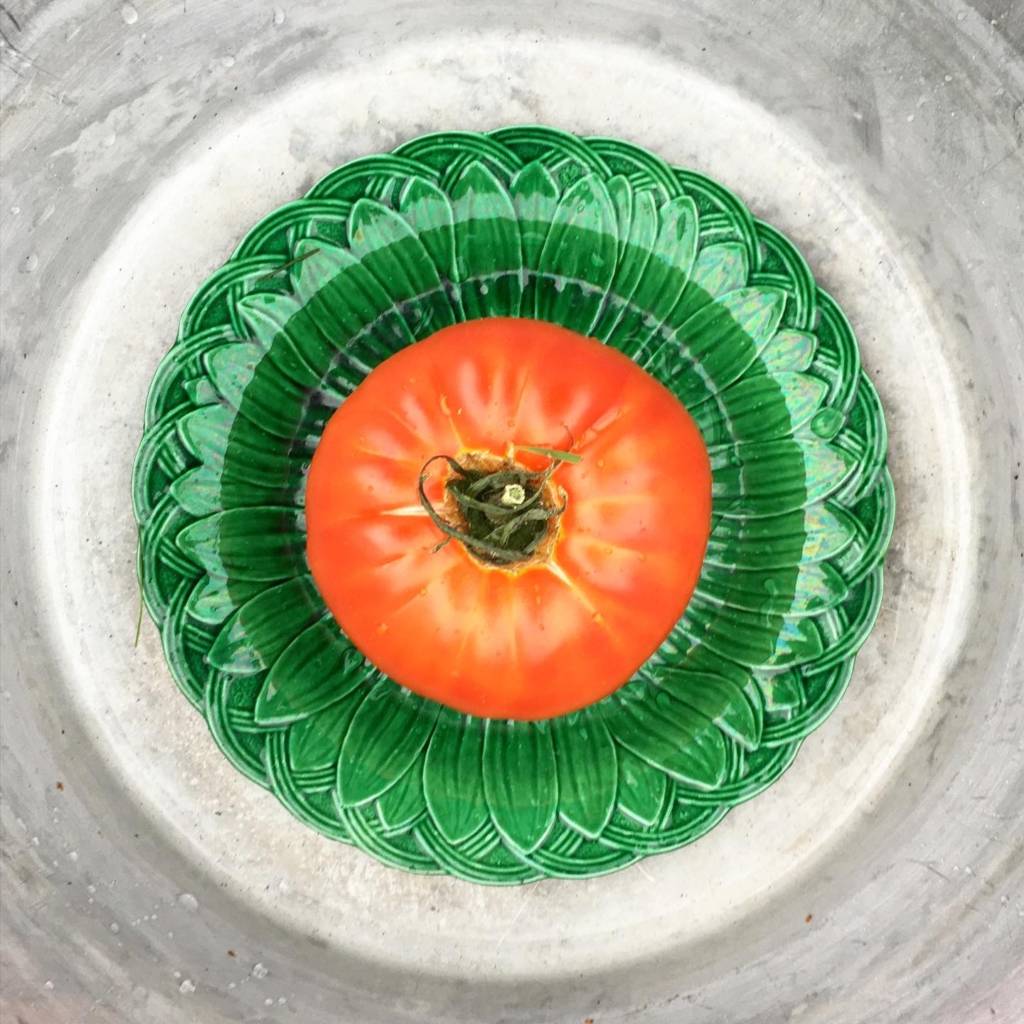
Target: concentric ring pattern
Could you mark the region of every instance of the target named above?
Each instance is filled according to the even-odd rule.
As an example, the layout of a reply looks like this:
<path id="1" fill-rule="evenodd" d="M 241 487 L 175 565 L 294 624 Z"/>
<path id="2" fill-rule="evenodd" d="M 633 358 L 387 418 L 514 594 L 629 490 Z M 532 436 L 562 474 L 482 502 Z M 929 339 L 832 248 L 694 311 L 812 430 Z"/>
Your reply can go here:
<path id="1" fill-rule="evenodd" d="M 174 345 L 152 381 L 133 487 L 144 595 L 175 678 L 233 764 L 315 829 L 400 867 L 494 884 L 597 875 L 690 842 L 779 777 L 842 696 L 881 600 L 882 560 L 895 511 L 883 415 L 846 319 L 791 244 L 718 184 L 619 140 L 578 138 L 549 128 L 517 126 L 488 134 L 448 133 L 420 137 L 387 155 L 354 160 L 260 222 L 188 304 Z M 555 322 L 620 349 L 661 381 L 686 405 L 703 433 L 713 465 L 713 527 L 699 585 L 683 618 L 636 676 L 608 698 L 571 715 L 534 723 L 475 719 L 417 697 L 383 676 L 349 643 L 323 605 L 306 565 L 303 504 L 309 462 L 327 418 L 378 362 L 449 324 L 486 316 L 523 316 Z"/>

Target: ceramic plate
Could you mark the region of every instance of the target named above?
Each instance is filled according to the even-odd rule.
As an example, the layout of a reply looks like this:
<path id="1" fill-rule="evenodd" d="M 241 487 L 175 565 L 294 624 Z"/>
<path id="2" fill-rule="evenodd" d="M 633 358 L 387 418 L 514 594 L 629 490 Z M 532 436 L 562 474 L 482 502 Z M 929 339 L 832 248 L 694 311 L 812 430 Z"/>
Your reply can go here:
<path id="1" fill-rule="evenodd" d="M 133 491 L 141 533 L 139 571 L 173 674 L 232 763 L 314 828 L 404 868 L 499 883 L 602 874 L 692 841 L 777 778 L 842 696 L 882 598 L 881 559 L 892 529 L 895 496 L 884 464 L 886 433 L 876 392 L 862 371 L 852 327 L 794 247 L 715 182 L 620 140 L 576 137 L 549 127 L 514 127 L 483 134 L 452 132 L 416 138 L 389 155 L 361 157 L 327 175 L 306 196 L 265 217 L 193 298 L 150 390 Z M 711 527 L 699 580 L 685 612 L 648 658 L 609 696 L 563 715 L 527 721 L 499 713 L 466 714 L 416 695 L 367 660 L 326 608 L 306 554 L 308 467 L 331 415 L 383 360 L 449 326 L 483 318 L 533 318 L 566 327 L 625 354 L 689 409 L 711 458 Z M 616 460 L 632 439 L 590 448 L 602 407 L 589 411 L 563 382 L 551 423 L 532 428 L 579 436 L 577 459 Z M 468 384 L 454 371 L 446 395 L 458 433 L 473 432 L 474 386 L 499 396 L 500 380 Z M 429 524 L 380 548 L 374 566 L 405 565 L 410 547 L 430 548 L 445 536 Z M 423 434 L 423 411 L 393 390 L 378 398 L 411 436 Z M 445 599 L 449 618 L 478 633 L 475 592 L 464 587 Z M 643 568 L 639 549 L 600 594 L 610 601 Z M 411 465 L 405 493 L 393 487 L 405 523 L 415 508 L 416 465 Z M 542 381 L 527 375 L 514 387 L 516 408 L 528 410 Z M 557 690 L 566 667 L 558 659 L 535 685 Z M 397 448 L 394 433 L 378 428 L 361 446 Z M 397 455 L 354 481 L 394 477 Z M 593 500 L 622 493 L 620 468 Z M 579 571 L 593 582 L 595 552 L 588 548 Z M 620 522 L 613 553 L 636 539 Z M 506 360 L 514 368 L 524 342 L 507 341 Z M 404 619 L 428 595 L 403 596 Z M 641 626 L 635 612 L 616 627 L 629 635 Z M 511 404 L 502 431 L 521 436 Z M 418 643 L 398 628 L 392 643 Z M 353 529 L 369 531 L 363 507 Z M 659 573 L 636 587 L 658 587 Z M 498 605 L 496 617 L 520 614 Z"/>

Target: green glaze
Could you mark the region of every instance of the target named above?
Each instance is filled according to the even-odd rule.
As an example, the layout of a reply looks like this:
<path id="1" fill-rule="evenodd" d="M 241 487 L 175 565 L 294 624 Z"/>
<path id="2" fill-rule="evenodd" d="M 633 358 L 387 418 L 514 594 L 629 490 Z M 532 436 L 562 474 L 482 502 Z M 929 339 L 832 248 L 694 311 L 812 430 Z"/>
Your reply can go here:
<path id="1" fill-rule="evenodd" d="M 876 392 L 862 371 L 851 326 L 791 244 L 716 183 L 621 141 L 577 138 L 547 127 L 516 127 L 485 134 L 453 132 L 417 138 L 390 155 L 361 158 L 331 173 L 305 197 L 275 211 L 251 230 L 230 260 L 203 284 L 184 312 L 178 338 L 153 377 L 134 480 L 134 504 L 141 535 L 139 573 L 172 673 L 233 765 L 275 794 L 301 821 L 393 865 L 493 884 L 603 874 L 699 838 L 733 806 L 763 791 L 792 763 L 801 742 L 836 707 L 880 605 L 882 560 L 892 527 L 894 498 L 885 464 L 886 432 Z M 713 468 L 712 529 L 700 582 L 686 613 L 646 664 L 614 694 L 587 709 L 546 722 L 481 721 L 419 698 L 384 677 L 342 634 L 313 586 L 305 559 L 304 486 L 309 463 L 326 421 L 378 362 L 449 324 L 476 317 L 512 315 L 550 320 L 618 347 L 659 379 L 689 408 L 707 443 Z"/>

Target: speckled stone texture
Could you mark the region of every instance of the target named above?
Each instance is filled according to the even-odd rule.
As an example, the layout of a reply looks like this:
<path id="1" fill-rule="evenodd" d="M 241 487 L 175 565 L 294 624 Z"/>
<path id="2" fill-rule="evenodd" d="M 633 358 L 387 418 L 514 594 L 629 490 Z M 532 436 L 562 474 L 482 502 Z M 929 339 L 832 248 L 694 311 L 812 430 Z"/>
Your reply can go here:
<path id="1" fill-rule="evenodd" d="M 666 1022 L 688 1024 L 975 1024 L 1024 1018 L 1024 803 L 1021 466 L 1024 304 L 1020 285 L 1024 164 L 1024 8 L 1007 0 L 978 3 L 658 3 L 441 3 L 35 3 L 13 0 L 0 9 L 3 96 L 2 523 L 3 1016 L 24 1024 L 230 1022 Z M 807 742 L 784 780 L 695 845 L 605 878 L 497 890 L 399 873 L 300 828 L 268 795 L 233 772 L 172 684 L 150 625 L 133 646 L 138 605 L 129 481 L 147 384 L 194 287 L 225 259 L 247 226 L 340 163 L 434 129 L 539 122 L 628 138 L 723 182 L 803 248 L 819 281 L 849 312 L 886 411 L 899 508 L 882 613 L 839 711 Z"/>

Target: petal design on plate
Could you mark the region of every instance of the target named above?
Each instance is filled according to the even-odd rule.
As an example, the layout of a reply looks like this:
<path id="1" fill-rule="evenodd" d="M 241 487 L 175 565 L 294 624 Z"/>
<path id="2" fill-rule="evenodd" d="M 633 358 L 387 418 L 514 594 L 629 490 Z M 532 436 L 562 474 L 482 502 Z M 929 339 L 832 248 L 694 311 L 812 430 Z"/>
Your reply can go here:
<path id="1" fill-rule="evenodd" d="M 292 469 L 303 466 L 312 452 L 312 446 L 293 458 L 292 448 L 248 421 L 240 418 L 235 410 L 220 403 L 202 407 L 182 416 L 178 423 L 178 432 L 186 449 L 200 461 L 211 466 L 222 466 L 229 457 L 238 457 L 246 468 L 246 475 L 249 480 L 270 485 L 277 484 L 282 478 L 281 466 L 293 461 Z"/>
<path id="2" fill-rule="evenodd" d="M 377 813 L 383 827 L 389 831 L 397 831 L 409 829 L 426 811 L 423 786 L 423 755 L 422 752 L 401 777 L 396 784 L 390 787 L 376 802 Z"/>
<path id="3" fill-rule="evenodd" d="M 826 441 L 833 440 L 845 424 L 846 416 L 836 408 L 825 408 L 818 411 L 810 422 L 808 430 L 802 431 L 808 436 L 812 435 Z"/>
<path id="4" fill-rule="evenodd" d="M 523 267 L 527 275 L 521 301 L 521 309 L 528 314 L 536 308 L 536 295 L 538 284 L 536 277 L 541 265 L 541 253 L 558 204 L 559 189 L 548 170 L 538 160 L 528 164 L 515 174 L 510 183 L 509 190 L 514 210 L 518 219 L 521 238 Z"/>
<path id="5" fill-rule="evenodd" d="M 268 587 L 268 583 L 248 581 L 213 575 L 205 575 L 197 582 L 188 599 L 185 608 L 187 614 L 198 621 L 208 625 L 220 625 L 241 605 Z"/>
<path id="6" fill-rule="evenodd" d="M 713 515 L 733 518 L 775 516 L 821 501 L 838 489 L 857 465 L 853 455 L 832 445 L 800 438 L 737 445 L 711 451 Z"/>
<path id="7" fill-rule="evenodd" d="M 621 252 L 615 278 L 611 286 L 608 306 L 602 311 L 602 320 L 595 330 L 595 336 L 604 338 L 608 344 L 621 350 L 636 348 L 634 338 L 643 330 L 644 312 L 635 302 L 636 294 L 652 256 L 651 252 L 658 229 L 658 213 L 655 194 L 647 190 L 636 192 L 633 201 L 632 216 Z"/>
<path id="8" fill-rule="evenodd" d="M 287 495 L 279 491 L 267 491 L 243 486 L 241 492 L 236 493 L 230 488 L 223 488 L 220 472 L 205 466 L 201 466 L 187 472 L 178 477 L 170 487 L 170 493 L 176 503 L 191 516 L 202 517 L 209 515 L 225 507 L 234 507 L 286 500 Z M 221 499 L 222 492 L 231 497 L 225 503 Z"/>
<path id="9" fill-rule="evenodd" d="M 589 336 L 614 275 L 617 259 L 616 215 L 607 188 L 596 175 L 587 175 L 568 188 L 559 201 L 540 255 L 535 310 L 537 318 L 571 327 L 579 333 Z"/>
<path id="10" fill-rule="evenodd" d="M 197 363 L 202 354 L 218 345 L 234 340 L 235 332 L 231 324 L 224 324 L 180 340 L 169 350 L 160 362 L 151 382 L 145 410 L 144 425 L 147 430 L 173 410 L 182 407 L 182 389 L 188 394 L 187 379 L 197 373 Z"/>
<path id="11" fill-rule="evenodd" d="M 799 677 L 796 672 L 784 672 L 767 676 L 758 676 L 757 681 L 765 696 L 766 708 L 772 712 L 787 711 L 798 709 L 803 702 L 803 692 Z"/>
<path id="12" fill-rule="evenodd" d="M 410 178 L 399 197 L 398 210 L 419 238 L 433 262 L 442 283 L 455 281 L 457 277 L 455 250 L 454 216 L 448 196 L 433 183 L 423 178 Z"/>
<path id="13" fill-rule="evenodd" d="M 294 425 L 302 418 L 307 396 L 300 386 L 284 373 L 257 344 L 251 342 L 223 345 L 207 354 L 204 361 L 210 381 L 224 400 L 255 425 L 286 440 L 291 440 L 294 435 Z"/>
<path id="14" fill-rule="evenodd" d="M 521 239 L 515 210 L 510 196 L 502 184 L 483 163 L 476 161 L 467 166 L 454 184 L 450 193 L 455 222 L 456 260 L 462 305 L 466 319 L 490 316 L 518 316 L 520 310 L 523 263 Z"/>
<path id="15" fill-rule="evenodd" d="M 618 747 L 618 810 L 644 827 L 653 827 L 661 818 L 664 812 L 669 782 L 668 778 L 662 770 L 653 766 L 624 747 Z"/>
<path id="16" fill-rule="evenodd" d="M 398 213 L 373 200 L 361 198 L 354 206 L 350 217 L 349 236 L 352 254 L 373 274 L 389 294 L 394 305 L 402 311 L 415 337 L 421 338 L 455 322 L 455 317 L 434 261 L 413 229 Z"/>
<path id="17" fill-rule="evenodd" d="M 297 772 L 310 773 L 324 771 L 334 768 L 338 761 L 343 740 L 354 715 L 369 691 L 365 686 L 350 692 L 346 697 L 316 713 L 298 721 L 288 729 L 288 757 L 293 769 Z"/>
<path id="18" fill-rule="evenodd" d="M 343 742 L 338 769 L 337 792 L 342 807 L 357 806 L 378 797 L 397 782 L 422 751 L 430 737 L 438 714 L 439 706 L 400 689 L 388 679 L 375 684 L 356 712 Z"/>
<path id="19" fill-rule="evenodd" d="M 309 457 L 304 451 L 295 452 L 278 438 L 263 431 L 229 407 L 218 403 L 202 407 L 182 417 L 177 428 L 184 445 L 203 465 L 181 475 L 170 488 L 176 500 L 194 516 L 206 516 L 217 510 L 238 507 L 286 503 L 300 488 Z"/>
<path id="20" fill-rule="evenodd" d="M 722 733 L 711 719 L 677 700 L 661 687 L 627 686 L 613 694 L 610 701 L 616 712 L 605 719 L 616 741 L 645 761 L 676 779 L 701 789 L 712 789 L 724 780 L 727 762 L 726 743 Z"/>
<path id="21" fill-rule="evenodd" d="M 423 785 L 427 808 L 434 823 L 445 838 L 453 844 L 460 844 L 476 832 L 488 819 L 488 810 L 483 787 L 483 760 L 484 724 L 482 720 L 463 716 L 445 708 L 441 712 L 426 752 Z"/>
<path id="22" fill-rule="evenodd" d="M 297 635 L 271 666 L 256 703 L 254 713 L 256 723 L 271 726 L 286 724 L 321 710 L 346 696 L 373 675 L 375 671 L 362 655 L 343 635 L 331 616 L 327 616 Z"/>
<path id="23" fill-rule="evenodd" d="M 768 569 L 832 559 L 848 547 L 854 538 L 855 528 L 848 514 L 833 505 L 821 503 L 773 517 L 752 519 L 720 518 L 713 528 L 705 556 L 705 563 L 728 568 Z"/>
<path id="24" fill-rule="evenodd" d="M 301 239 L 295 246 L 296 262 L 292 270 L 295 293 L 312 319 L 318 324 L 323 335 L 333 341 L 333 350 L 325 351 L 315 365 L 327 368 L 340 353 L 347 353 L 368 371 L 373 365 L 415 340 L 408 327 L 395 308 L 390 294 L 375 276 L 347 249 L 316 239 Z"/>
<path id="25" fill-rule="evenodd" d="M 821 655 L 824 649 L 823 636 L 814 618 L 794 617 L 747 612 L 712 602 L 703 597 L 698 590 L 691 600 L 683 619 L 683 628 L 695 643 L 703 643 L 720 656 L 755 669 L 781 669 L 808 662 Z"/>
<path id="26" fill-rule="evenodd" d="M 662 340 L 661 326 L 671 318 L 675 322 L 674 309 L 680 301 L 687 286 L 695 258 L 698 234 L 698 215 L 693 199 L 684 195 L 672 199 L 658 209 L 657 232 L 649 249 L 649 259 L 632 297 L 636 321 L 628 335 L 617 347 L 642 364 L 646 352 Z"/>
<path id="27" fill-rule="evenodd" d="M 848 596 L 848 586 L 842 576 L 828 562 L 813 562 L 772 569 L 735 571 L 708 564 L 704 566 L 698 588 L 699 592 L 711 601 L 732 607 L 765 614 L 814 615 L 841 604 Z"/>
<path id="28" fill-rule="evenodd" d="M 543 722 L 507 722 L 489 719 L 486 723 L 483 756 L 483 781 L 486 798 L 495 827 L 509 844 L 524 853 L 530 853 L 542 843 L 555 822 L 558 800 L 556 764 L 550 724 Z"/>
<path id="29" fill-rule="evenodd" d="M 658 673 L 658 679 L 662 687 L 675 698 L 706 716 L 728 736 L 750 751 L 756 749 L 760 741 L 762 722 L 758 714 L 759 708 L 752 705 L 741 687 L 722 676 L 704 672 L 695 672 L 673 669 L 665 669 Z"/>
<path id="30" fill-rule="evenodd" d="M 781 319 L 785 306 L 785 293 L 770 289 L 746 288 L 724 295 L 689 318 L 679 327 L 675 335 L 664 342 L 643 365 L 670 388 L 688 409 L 692 409 L 743 376 L 772 337 Z"/>
<path id="31" fill-rule="evenodd" d="M 605 827 L 615 807 L 618 772 L 615 746 L 605 724 L 599 716 L 586 710 L 552 720 L 552 727 L 558 770 L 558 811 L 563 820 L 577 831 L 590 838 L 597 838 Z"/>
<path id="32" fill-rule="evenodd" d="M 746 247 L 739 243 L 727 242 L 702 247 L 695 260 L 688 287 L 681 301 L 674 310 L 673 321 L 679 326 L 699 310 L 721 296 L 745 286 L 748 282 L 750 270 Z"/>
<path id="33" fill-rule="evenodd" d="M 726 680 L 734 689 L 742 692 L 754 714 L 756 735 L 762 736 L 764 725 L 764 696 L 753 674 L 748 667 L 722 657 L 704 645 L 692 648 L 682 661 L 658 660 L 651 666 L 650 677 L 659 680 L 663 672 L 683 671 L 716 676 Z"/>
<path id="34" fill-rule="evenodd" d="M 673 654 L 661 651 L 639 670 L 636 678 L 654 688 L 662 689 L 662 675 L 682 671 L 689 673 L 713 675 L 722 677 L 743 693 L 752 706 L 756 704 L 755 713 L 758 720 L 762 719 L 763 700 L 752 680 L 752 673 L 747 667 L 721 657 L 705 645 L 694 645 L 685 632 L 686 616 L 674 629 L 677 646 Z M 736 752 L 730 748 L 728 754 L 728 771 L 733 770 Z"/>
<path id="35" fill-rule="evenodd" d="M 787 371 L 805 372 L 809 369 L 813 361 L 817 345 L 815 336 L 806 331 L 787 330 L 778 330 L 773 338 L 762 351 L 757 362 L 751 369 L 750 373 L 759 372 L 775 373 Z"/>
<path id="36" fill-rule="evenodd" d="M 224 469 L 204 465 L 188 471 L 177 478 L 170 488 L 172 497 L 188 513 L 197 517 L 205 517 L 219 510 L 280 504 L 291 499 L 301 505 L 303 498 L 302 492 L 303 474 L 300 469 L 277 484 L 260 482 L 255 483 L 245 477 L 244 470 L 238 472 L 238 461 L 232 461 Z M 288 464 L 282 459 L 282 468 Z"/>
<path id="37" fill-rule="evenodd" d="M 193 406 L 201 406 L 216 403 L 218 399 L 217 391 L 207 377 L 201 376 L 182 381 L 181 386 Z"/>
<path id="38" fill-rule="evenodd" d="M 305 531 L 300 515 L 294 508 L 263 507 L 230 510 L 212 515 L 191 524 L 177 535 L 176 544 L 182 552 L 212 575 L 227 576 L 241 580 L 258 581 L 280 580 L 305 571 Z"/>
<path id="39" fill-rule="evenodd" d="M 618 279 L 621 262 L 626 250 L 635 209 L 636 195 L 631 181 L 623 174 L 617 174 L 605 183 L 612 203 L 616 221 L 616 239 L 618 252 L 616 272 L 616 279 Z"/>
<path id="40" fill-rule="evenodd" d="M 617 176 L 608 181 L 608 190 L 615 212 L 618 231 L 618 254 L 615 274 L 609 288 L 608 300 L 602 309 L 592 332 L 593 336 L 617 348 L 623 348 L 637 320 L 637 311 L 629 305 L 637 289 L 649 260 L 658 224 L 655 195 L 649 190 L 635 192 L 629 180 L 622 176 Z"/>
<path id="41" fill-rule="evenodd" d="M 324 607 L 310 576 L 300 576 L 264 591 L 241 606 L 222 628 L 207 655 L 209 663 L 223 672 L 239 675 L 251 675 L 269 668 L 298 634 L 324 614 Z"/>
<path id="42" fill-rule="evenodd" d="M 253 292 L 237 300 L 236 309 L 247 330 L 249 338 L 265 351 L 282 372 L 304 389 L 316 388 L 321 383 L 322 373 L 314 368 L 303 356 L 299 339 L 310 332 L 319 333 L 299 302 L 293 297 L 271 292 Z"/>
<path id="43" fill-rule="evenodd" d="M 713 402 L 705 402 L 692 411 L 708 447 L 750 441 L 773 440 L 789 436 L 810 421 L 817 411 L 827 392 L 827 385 L 816 378 L 800 373 L 781 372 L 770 376 L 765 374 L 744 378 L 718 393 Z"/>

